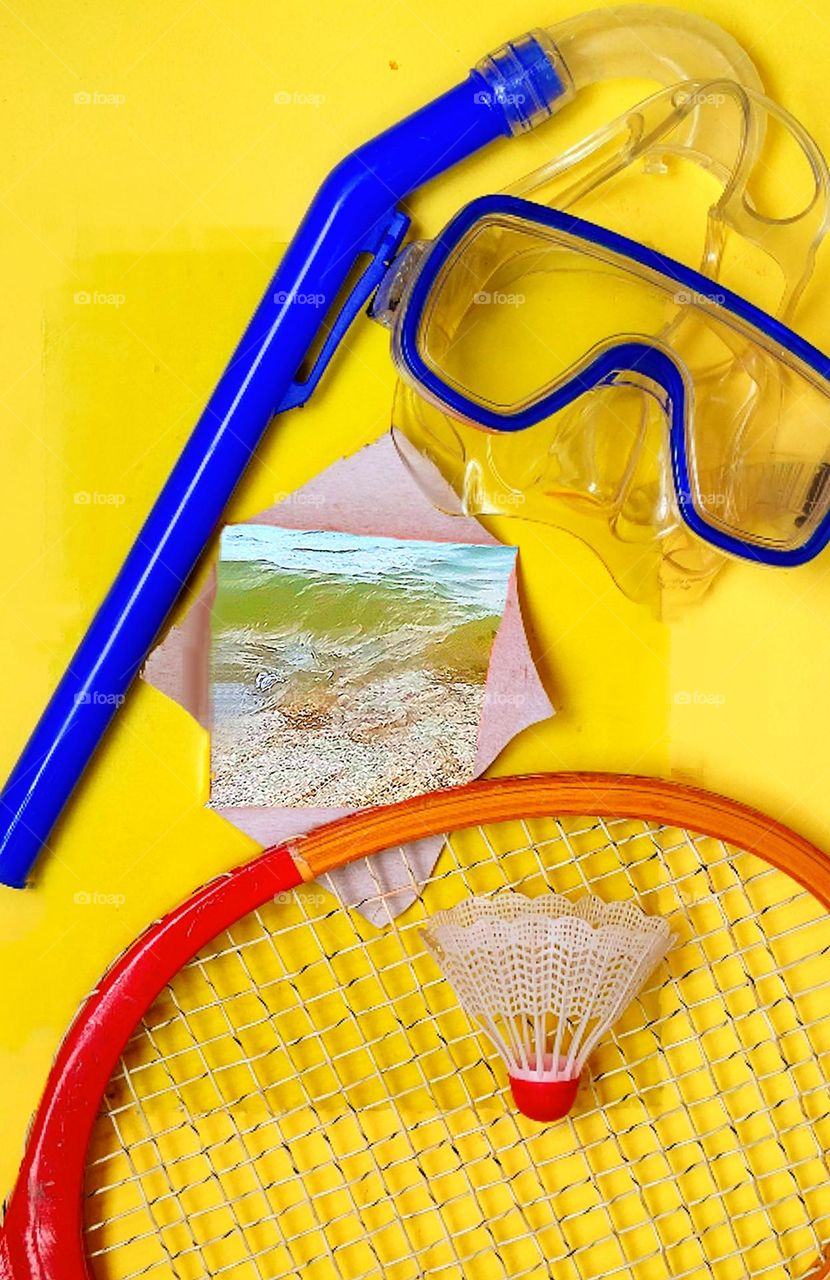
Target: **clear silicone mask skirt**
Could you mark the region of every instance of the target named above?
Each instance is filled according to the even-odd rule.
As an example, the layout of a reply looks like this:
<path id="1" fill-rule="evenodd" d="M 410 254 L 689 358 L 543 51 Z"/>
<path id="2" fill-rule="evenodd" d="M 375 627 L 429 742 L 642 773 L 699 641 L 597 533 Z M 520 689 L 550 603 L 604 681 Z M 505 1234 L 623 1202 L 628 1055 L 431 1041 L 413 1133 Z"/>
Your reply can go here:
<path id="1" fill-rule="evenodd" d="M 828 226 L 828 171 L 821 151 L 795 119 L 762 95 L 729 81 L 696 81 L 663 90 L 509 189 L 512 195 L 571 212 L 659 249 L 789 323 L 812 271 L 814 256 Z M 517 516 L 566 529 L 594 547 L 625 594 L 666 614 L 703 594 L 727 558 L 689 532 L 677 512 L 663 408 L 647 388 L 632 382 L 597 388 L 536 426 L 513 433 L 488 432 L 450 414 L 403 379 L 396 388 L 392 427 L 401 455 L 434 504 L 456 514 Z M 662 322 L 649 315 L 647 331 L 680 353 L 693 372 L 698 411 L 730 432 L 731 446 L 720 448 L 709 478 L 711 504 L 787 503 L 789 486 L 797 499 L 797 457 L 785 442 L 767 454 L 746 447 L 775 411 L 782 375 L 774 355 L 690 340 L 682 299 L 666 298 Z M 526 254 L 506 255 L 496 276 L 481 261 L 481 291 L 463 290 L 473 315 L 452 304 L 452 290 L 446 290 L 445 341 L 460 385 L 481 380 L 481 360 L 506 363 L 520 382 L 523 360 L 539 361 L 539 345 L 547 340 L 541 312 L 534 323 L 534 266 Z M 598 314 L 596 286 L 587 291 L 577 269 L 562 282 L 560 333 L 578 356 L 591 348 L 602 333 L 636 332 L 636 315 L 621 319 L 619 301 L 609 294 Z M 396 303 L 388 289 L 375 311 Z M 408 266 L 404 260 L 398 284 L 404 287 Z M 480 364 L 465 375 L 465 358 Z M 410 249 L 410 263 L 418 258 L 419 244 Z M 487 332 L 494 334 L 495 349 L 488 349 Z M 474 254 L 465 267 L 475 272 Z"/>

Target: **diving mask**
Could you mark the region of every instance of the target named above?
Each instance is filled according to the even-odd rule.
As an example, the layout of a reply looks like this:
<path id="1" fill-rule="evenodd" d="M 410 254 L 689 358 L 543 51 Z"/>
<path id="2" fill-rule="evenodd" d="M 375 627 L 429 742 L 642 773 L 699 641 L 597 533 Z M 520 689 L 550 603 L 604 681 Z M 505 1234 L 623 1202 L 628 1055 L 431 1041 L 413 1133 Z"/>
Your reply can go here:
<path id="1" fill-rule="evenodd" d="M 793 566 L 813 557 L 830 541 L 830 361 L 786 326 L 810 274 L 816 249 L 827 228 L 827 169 L 821 153 L 797 121 L 760 94 L 730 81 L 692 82 L 663 91 L 518 186 L 509 194 L 482 198 L 463 210 L 433 242 L 410 245 L 388 276 L 374 309 L 393 328 L 393 354 L 401 376 L 394 413 L 397 444 L 417 477 L 443 509 L 528 516 L 566 527 L 596 546 L 624 591 L 638 600 L 675 586 L 686 598 L 704 589 L 728 553 L 769 564 Z M 661 253 L 618 233 L 638 203 L 624 197 L 637 160 L 652 184 L 683 163 L 705 174 L 697 242 L 687 234 L 692 215 L 670 225 L 657 212 L 646 232 L 678 256 Z M 759 181 L 770 173 L 765 148 L 784 134 L 800 161 L 798 201 L 776 218 L 763 204 Z M 755 296 L 749 301 L 722 282 L 752 281 Z M 699 262 L 705 275 L 678 260 Z M 574 216 L 585 210 L 596 222 Z"/>

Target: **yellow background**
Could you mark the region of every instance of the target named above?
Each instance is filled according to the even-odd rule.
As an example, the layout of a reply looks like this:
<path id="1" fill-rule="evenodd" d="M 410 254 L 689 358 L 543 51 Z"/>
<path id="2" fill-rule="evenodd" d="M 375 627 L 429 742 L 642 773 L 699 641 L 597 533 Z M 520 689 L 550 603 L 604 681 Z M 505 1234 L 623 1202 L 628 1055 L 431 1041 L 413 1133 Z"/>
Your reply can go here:
<path id="1" fill-rule="evenodd" d="M 241 4 L 236 0 L 89 0 L 68 5 L 0 0 L 3 143 L 0 149 L 0 247 L 3 291 L 0 396 L 4 447 L 0 592 L 0 772 L 8 771 L 131 541 L 317 183 L 340 155 L 462 77 L 482 53 L 513 34 L 579 10 L 573 0 L 546 7 L 542 0 L 438 0 Z M 592 552 L 564 533 L 514 524 L 502 530 L 521 544 L 523 596 L 540 670 L 560 713 L 554 722 L 525 733 L 499 761 L 499 772 L 552 768 L 594 768 L 688 777 L 759 805 L 830 848 L 830 555 L 792 574 L 731 565 L 703 603 L 670 630 L 621 596 Z M 150 921 L 206 879 L 255 851 L 249 841 L 202 808 L 207 786 L 207 742 L 185 714 L 151 689 L 135 690 L 26 893 L 0 890 L 0 1194 L 11 1187 L 28 1122 L 56 1046 L 78 1003 L 113 957 Z M 314 404 L 272 429 L 233 505 L 236 518 L 251 514 L 387 427 L 394 383 L 385 332 L 365 321 L 357 327 Z M 823 101 L 830 9 L 783 0 L 711 0 L 693 7 L 729 28 L 755 57 L 769 91 L 801 118 L 830 153 L 830 116 Z M 631 86 L 598 93 L 534 137 L 494 148 L 412 200 L 417 232 L 433 232 L 467 197 L 505 184 L 632 100 Z M 827 250 L 800 321 L 813 339 L 830 346 Z"/>

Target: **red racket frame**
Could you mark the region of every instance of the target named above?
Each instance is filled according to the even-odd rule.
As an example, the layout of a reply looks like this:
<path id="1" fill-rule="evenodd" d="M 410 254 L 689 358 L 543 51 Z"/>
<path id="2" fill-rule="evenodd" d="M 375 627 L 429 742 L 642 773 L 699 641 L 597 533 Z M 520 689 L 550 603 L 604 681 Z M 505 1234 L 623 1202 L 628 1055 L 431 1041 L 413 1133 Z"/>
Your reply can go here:
<path id="1" fill-rule="evenodd" d="M 546 818 L 564 816 L 628 817 L 658 822 L 721 839 L 764 858 L 799 882 L 830 910 L 830 861 L 812 844 L 758 812 L 728 799 L 684 785 L 645 778 L 597 774 L 553 774 L 481 781 L 344 818 L 299 839 L 265 851 L 249 863 L 213 881 L 144 932 L 114 964 L 79 1011 L 57 1054 L 32 1126 L 16 1186 L 8 1203 L 0 1240 L 0 1280 L 92 1280 L 83 1249 L 83 1196 L 86 1152 L 104 1090 L 135 1026 L 166 984 L 208 942 L 268 899 L 349 861 L 432 834 L 516 818 Z M 830 1253 L 811 1274 L 811 1280 L 830 1279 Z"/>

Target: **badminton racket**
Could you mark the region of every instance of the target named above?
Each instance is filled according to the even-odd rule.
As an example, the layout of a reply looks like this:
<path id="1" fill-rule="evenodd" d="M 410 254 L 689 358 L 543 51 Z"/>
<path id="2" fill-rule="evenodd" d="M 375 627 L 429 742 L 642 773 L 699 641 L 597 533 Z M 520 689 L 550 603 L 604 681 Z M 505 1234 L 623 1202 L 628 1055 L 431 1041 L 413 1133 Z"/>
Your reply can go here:
<path id="1" fill-rule="evenodd" d="M 149 930 L 119 959 L 81 1009 L 54 1062 L 0 1236 L 2 1280 L 195 1280 L 203 1277 L 414 1280 L 418 1277 L 648 1277 L 791 1280 L 830 1276 L 830 864 L 816 848 L 781 825 L 734 802 L 677 784 L 627 777 L 565 774 L 485 781 L 352 816 L 273 850 L 211 883 Z M 420 926 L 436 909 L 504 889 L 630 900 L 669 919 L 678 939 L 664 966 L 590 1058 L 572 1115 L 555 1125 L 539 1126 L 516 1113 L 501 1060 L 469 1023 L 420 940 Z M 326 886 L 326 872 L 390 848 L 436 833 L 446 837 L 436 865 L 411 907 L 383 928 L 343 905 Z"/>

